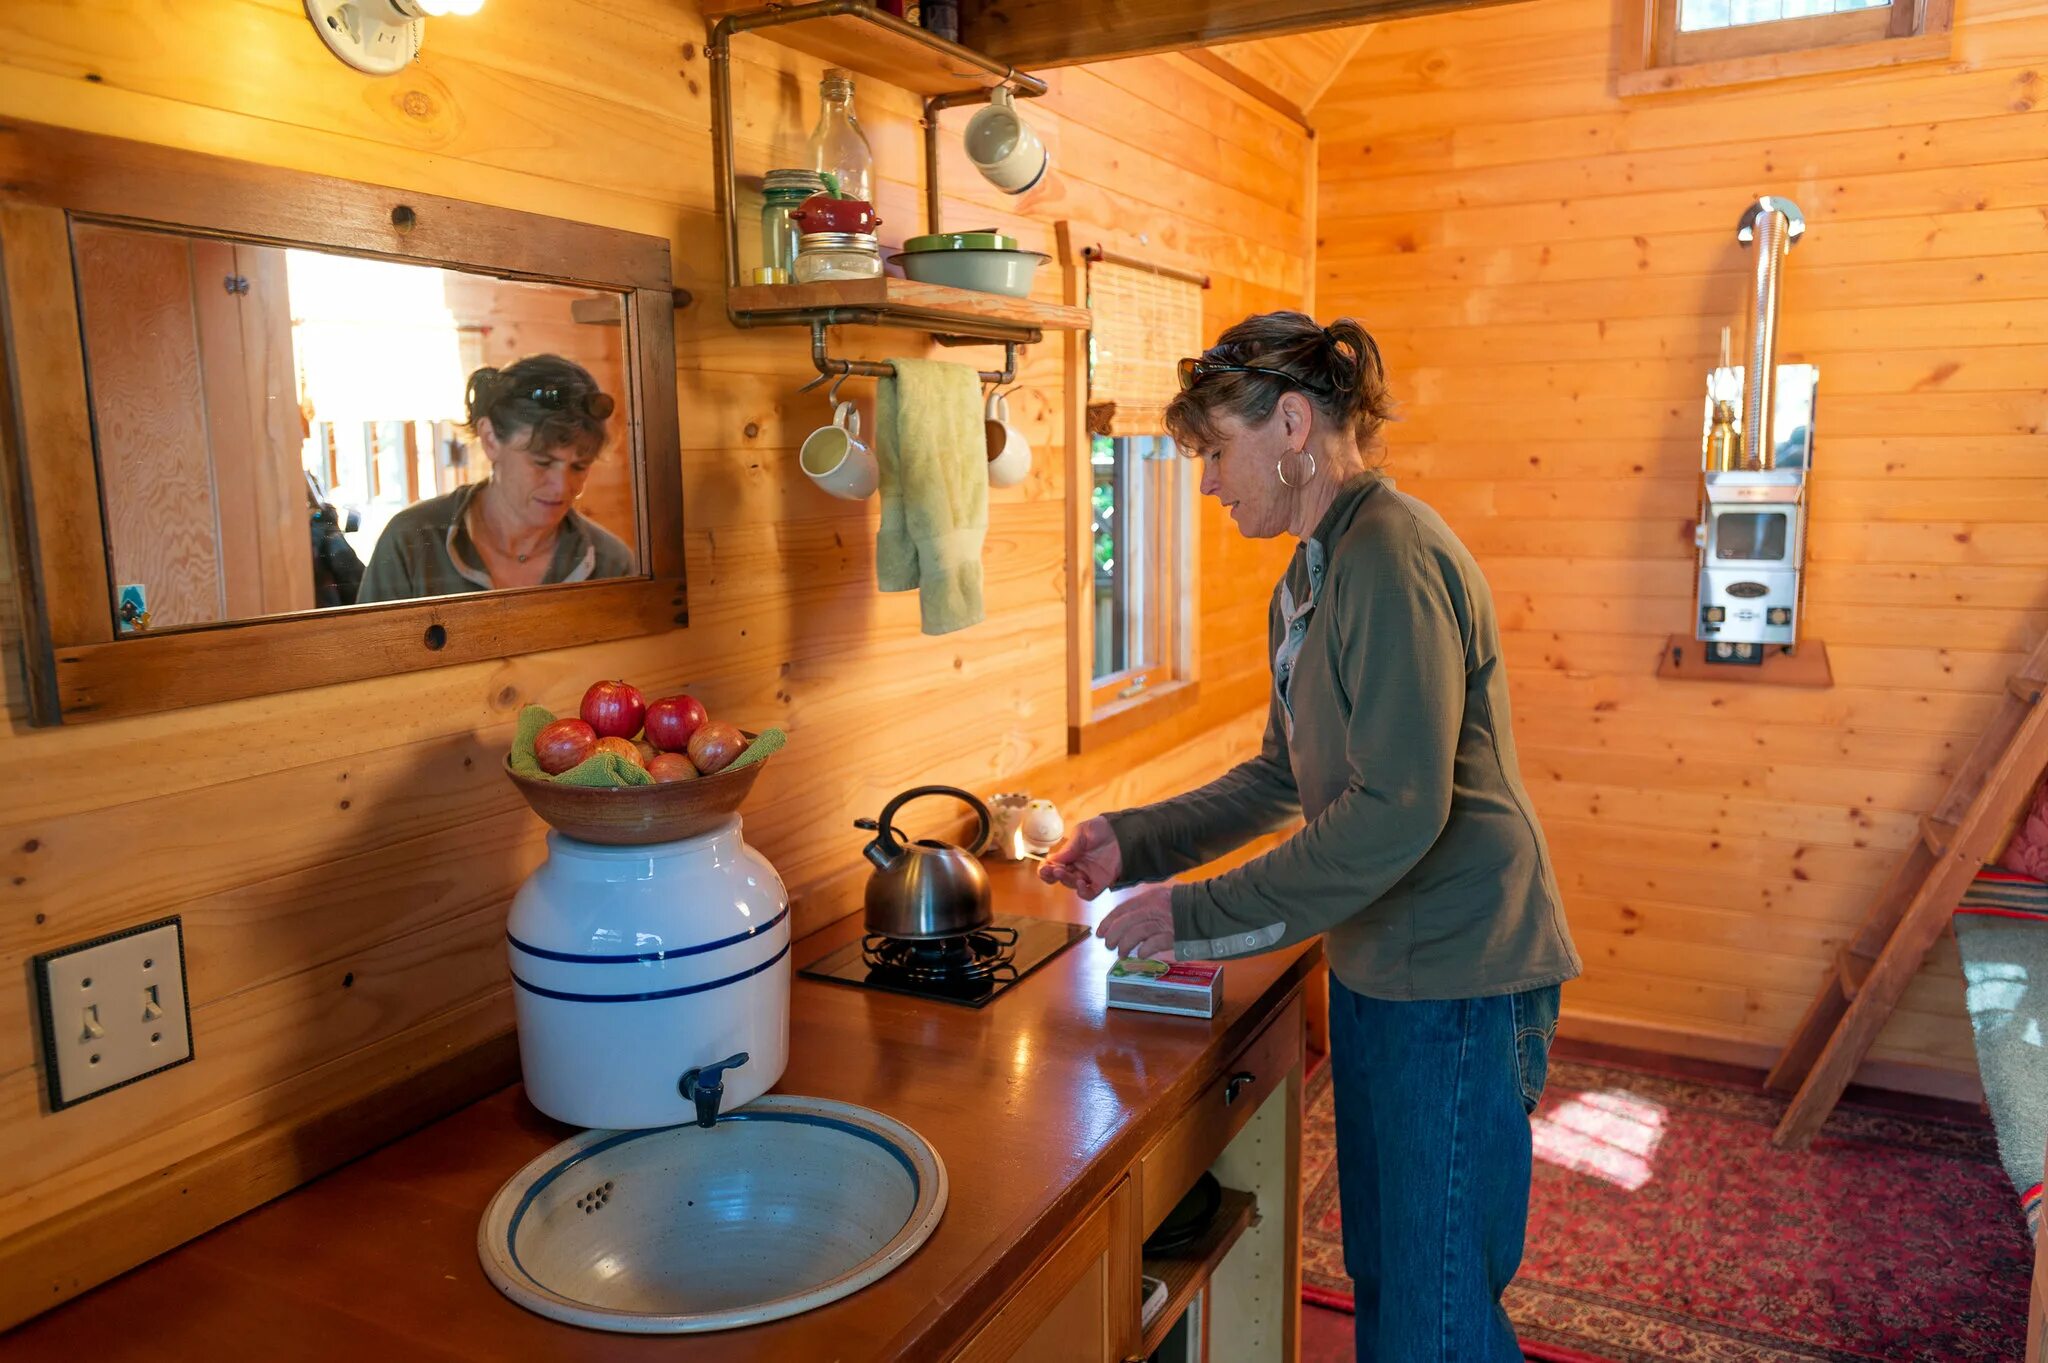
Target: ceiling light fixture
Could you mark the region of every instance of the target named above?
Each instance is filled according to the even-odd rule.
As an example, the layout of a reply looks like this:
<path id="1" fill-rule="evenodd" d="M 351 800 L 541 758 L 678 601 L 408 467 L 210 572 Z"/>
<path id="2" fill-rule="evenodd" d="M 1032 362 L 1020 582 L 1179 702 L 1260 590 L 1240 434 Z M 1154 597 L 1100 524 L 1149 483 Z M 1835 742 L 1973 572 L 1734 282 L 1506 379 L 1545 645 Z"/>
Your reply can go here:
<path id="1" fill-rule="evenodd" d="M 330 51 L 349 66 L 372 75 L 389 75 L 401 70 L 418 56 L 426 17 L 448 15 L 472 15 L 480 9 L 484 0 L 304 0 L 307 17 Z"/>

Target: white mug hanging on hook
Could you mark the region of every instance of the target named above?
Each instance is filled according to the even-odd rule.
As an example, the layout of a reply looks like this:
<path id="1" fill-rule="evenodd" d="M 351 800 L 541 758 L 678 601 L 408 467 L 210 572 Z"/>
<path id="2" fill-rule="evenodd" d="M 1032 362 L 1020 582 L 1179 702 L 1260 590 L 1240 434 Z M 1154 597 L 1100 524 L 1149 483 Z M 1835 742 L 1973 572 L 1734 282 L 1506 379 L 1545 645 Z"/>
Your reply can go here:
<path id="1" fill-rule="evenodd" d="M 878 466 L 872 453 L 860 439 L 860 420 L 858 410 L 851 401 L 841 401 L 836 404 L 832 423 L 813 432 L 804 440 L 800 450 L 800 464 L 807 476 L 828 494 L 847 500 L 862 501 L 873 495 L 878 485 Z"/>
<path id="2" fill-rule="evenodd" d="M 989 482 L 992 487 L 1010 487 L 1022 482 L 1029 475 L 1032 463 L 1032 452 L 1026 436 L 1011 422 L 1006 397 L 992 392 L 986 403 L 984 424 Z"/>
<path id="3" fill-rule="evenodd" d="M 969 120 L 964 135 L 964 146 L 970 160 L 987 181 L 1009 194 L 1022 194 L 1040 183 L 1049 165 L 1049 154 L 1038 136 L 1016 112 L 1013 95 L 1007 86 L 993 90 L 989 103 Z"/>

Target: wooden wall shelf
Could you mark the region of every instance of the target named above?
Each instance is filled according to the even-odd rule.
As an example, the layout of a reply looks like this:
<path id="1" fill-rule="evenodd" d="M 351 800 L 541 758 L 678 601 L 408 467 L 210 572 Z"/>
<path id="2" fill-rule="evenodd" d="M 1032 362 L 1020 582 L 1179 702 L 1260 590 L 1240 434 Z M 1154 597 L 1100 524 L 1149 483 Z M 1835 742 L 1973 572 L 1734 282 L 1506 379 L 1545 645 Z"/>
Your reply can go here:
<path id="1" fill-rule="evenodd" d="M 764 7 L 758 0 L 705 0 L 700 9 L 708 23 L 735 17 L 732 32 L 756 31 L 787 47 L 870 78 L 913 91 L 924 98 L 980 92 L 1007 84 L 1020 96 L 1038 96 L 1046 91 L 1043 82 L 883 12 L 870 3 L 853 2 Z M 773 15 L 772 25 L 749 21 Z"/>
<path id="2" fill-rule="evenodd" d="M 1167 1283 L 1168 1296 L 1165 1304 L 1144 1331 L 1140 1356 L 1148 1356 L 1159 1347 L 1196 1292 L 1206 1286 L 1218 1265 L 1252 1223 L 1256 1212 L 1256 1198 L 1252 1193 L 1225 1188 L 1215 1219 L 1203 1238 L 1177 1254 L 1143 1257 L 1143 1272 Z"/>
<path id="3" fill-rule="evenodd" d="M 728 290 L 729 311 L 756 324 L 808 324 L 826 314 L 845 314 L 840 317 L 823 316 L 823 321 L 904 327 L 947 334 L 1033 341 L 1045 330 L 1088 330 L 1093 320 L 1088 309 L 930 284 L 886 276 L 871 279 L 773 285 L 738 285 Z"/>
<path id="4" fill-rule="evenodd" d="M 1716 663 L 1704 660 L 1706 645 L 1687 635 L 1669 635 L 1660 655 L 1656 674 L 1658 678 L 1707 682 L 1762 684 L 1826 689 L 1834 683 L 1825 644 L 1819 639 L 1807 639 L 1796 645 L 1796 653 L 1778 645 L 1767 646 L 1763 660 L 1758 664 Z"/>

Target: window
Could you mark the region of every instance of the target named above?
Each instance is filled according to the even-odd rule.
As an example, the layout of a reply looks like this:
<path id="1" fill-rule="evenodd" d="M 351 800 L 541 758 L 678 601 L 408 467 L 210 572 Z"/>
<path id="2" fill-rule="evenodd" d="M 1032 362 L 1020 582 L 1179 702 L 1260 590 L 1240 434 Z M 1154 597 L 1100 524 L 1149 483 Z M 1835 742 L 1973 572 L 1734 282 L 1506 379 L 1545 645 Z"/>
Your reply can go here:
<path id="1" fill-rule="evenodd" d="M 1617 90 L 1623 94 L 1738 83 L 1790 76 L 1947 58 L 1951 0 L 1619 0 L 1627 30 Z"/>
<path id="2" fill-rule="evenodd" d="M 1092 684 L 1096 711 L 1133 698 L 1173 680 L 1179 584 L 1173 571 L 1179 514 L 1175 495 L 1181 479 L 1174 444 L 1165 436 L 1116 437 L 1092 436 L 1091 536 L 1094 571 L 1094 610 Z"/>
<path id="3" fill-rule="evenodd" d="M 1757 562 L 1776 562 L 1785 559 L 1789 515 L 1780 512 L 1740 513 L 1725 512 L 1715 518 L 1715 547 L 1717 559 Z"/>
<path id="4" fill-rule="evenodd" d="M 1069 300 L 1092 308 L 1093 328 L 1069 346 L 1069 449 L 1076 452 L 1069 482 L 1069 748 L 1076 753 L 1177 712 L 1194 700 L 1198 597 L 1196 496 L 1200 471 L 1162 432 L 1164 409 L 1176 392 L 1175 361 L 1201 349 L 1201 276 L 1075 244 L 1067 224 L 1059 233 Z"/>

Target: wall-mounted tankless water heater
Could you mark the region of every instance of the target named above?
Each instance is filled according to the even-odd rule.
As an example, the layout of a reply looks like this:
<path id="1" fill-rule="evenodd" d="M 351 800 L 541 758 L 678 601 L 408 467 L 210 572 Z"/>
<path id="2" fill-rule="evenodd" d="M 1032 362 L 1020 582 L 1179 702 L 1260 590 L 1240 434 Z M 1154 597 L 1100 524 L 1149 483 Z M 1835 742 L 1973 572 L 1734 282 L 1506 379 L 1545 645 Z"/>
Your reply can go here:
<path id="1" fill-rule="evenodd" d="M 1804 220 L 1795 203 L 1766 195 L 1747 208 L 1738 227 L 1738 240 L 1754 248 L 1756 264 L 1751 332 L 1745 365 L 1731 365 L 1724 330 L 1721 363 L 1708 374 L 1703 462 L 1702 512 L 1696 535 L 1698 554 L 1696 636 L 1702 661 L 1712 664 L 1760 666 L 1768 653 L 1788 650 L 1799 638 L 1817 373 L 1814 365 L 1776 365 L 1775 349 L 1780 276 L 1784 256 L 1805 232 Z"/>

